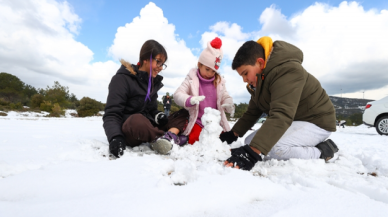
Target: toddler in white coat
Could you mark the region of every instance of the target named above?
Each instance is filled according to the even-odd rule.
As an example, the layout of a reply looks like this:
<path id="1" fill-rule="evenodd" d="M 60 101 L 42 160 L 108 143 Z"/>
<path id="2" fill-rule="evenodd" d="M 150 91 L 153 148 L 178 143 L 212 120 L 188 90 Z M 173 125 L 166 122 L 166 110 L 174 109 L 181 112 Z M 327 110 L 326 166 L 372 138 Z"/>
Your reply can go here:
<path id="1" fill-rule="evenodd" d="M 223 53 L 221 47 L 223 42 L 217 36 L 215 39 L 207 43 L 207 48 L 202 51 L 198 61 L 198 68 L 191 69 L 183 82 L 174 94 L 174 99 L 177 104 L 189 111 L 190 118 L 186 130 L 182 133 L 188 136 L 188 143 L 192 144 L 199 139 L 200 132 L 202 131 L 203 125 L 201 121 L 202 116 L 206 107 L 210 107 L 214 109 L 218 109 L 221 113 L 221 120 L 220 124 L 224 132 L 230 131 L 230 127 L 225 114 L 225 111 L 229 113 L 232 118 L 234 116 L 235 108 L 232 97 L 227 92 L 225 84 L 225 79 L 221 77 L 218 70 L 220 66 L 223 57 Z"/>

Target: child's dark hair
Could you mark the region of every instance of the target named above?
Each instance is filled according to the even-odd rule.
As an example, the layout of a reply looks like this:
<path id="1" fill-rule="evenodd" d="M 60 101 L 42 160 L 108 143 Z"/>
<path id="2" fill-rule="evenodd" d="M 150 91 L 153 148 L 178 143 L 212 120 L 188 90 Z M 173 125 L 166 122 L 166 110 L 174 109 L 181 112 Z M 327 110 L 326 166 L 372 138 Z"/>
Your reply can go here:
<path id="1" fill-rule="evenodd" d="M 265 61 L 265 56 L 263 47 L 261 45 L 254 41 L 247 41 L 239 48 L 233 60 L 232 65 L 232 69 L 235 70 L 241 66 L 244 65 L 255 65 L 257 58 L 263 58 Z"/>
<path id="2" fill-rule="evenodd" d="M 154 40 L 147 40 L 142 46 L 140 52 L 139 58 L 140 68 L 143 64 L 144 59 L 145 60 L 149 60 L 152 53 L 152 57 L 154 58 L 159 54 L 165 57 L 165 61 L 167 61 L 168 58 L 167 53 L 164 47 L 158 42 Z"/>

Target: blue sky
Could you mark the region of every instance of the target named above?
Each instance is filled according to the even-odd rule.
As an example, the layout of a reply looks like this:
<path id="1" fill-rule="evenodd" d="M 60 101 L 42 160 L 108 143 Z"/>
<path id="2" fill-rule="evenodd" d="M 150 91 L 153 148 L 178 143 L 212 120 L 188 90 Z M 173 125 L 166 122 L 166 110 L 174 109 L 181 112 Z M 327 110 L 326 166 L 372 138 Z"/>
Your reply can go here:
<path id="1" fill-rule="evenodd" d="M 200 48 L 199 41 L 202 33 L 208 30 L 210 26 L 220 21 L 224 21 L 232 23 L 237 23 L 243 27 L 244 31 L 253 31 L 258 29 L 262 26 L 258 21 L 258 17 L 264 9 L 273 5 L 280 9 L 285 16 L 289 17 L 300 12 L 317 1 L 303 0 L 289 1 L 285 0 L 265 1 L 238 1 L 232 0 L 222 1 L 218 0 L 212 1 L 205 0 L 189 1 L 157 0 L 153 2 L 159 7 L 163 9 L 163 13 L 170 23 L 174 24 L 176 28 L 176 32 L 180 38 L 184 39 L 188 47 L 195 48 Z M 94 61 L 105 61 L 111 59 L 107 52 L 107 50 L 111 45 L 118 27 L 132 21 L 133 18 L 139 15 L 139 10 L 151 1 L 137 0 L 126 1 L 120 0 L 112 0 L 108 1 L 98 0 L 67 0 L 73 7 L 75 12 L 82 18 L 82 25 L 80 33 L 76 38 L 81 42 L 89 47 L 94 53 Z M 361 1 L 363 7 L 367 10 L 372 8 L 380 10 L 388 6 L 388 1 Z M 333 0 L 329 1 L 318 1 L 335 6 L 343 1 L 338 0 Z"/>
<path id="2" fill-rule="evenodd" d="M 111 78 L 120 66 L 118 60 L 122 58 L 133 63 L 137 63 L 140 46 L 148 39 L 154 39 L 164 44 L 169 56 L 168 67 L 162 74 L 165 86 L 159 93 L 174 92 L 191 68 L 195 67 L 200 53 L 207 43 L 215 37 L 221 37 L 223 44 L 224 58 L 220 70 L 227 82 L 226 86 L 236 103 L 249 101 L 249 95 L 241 78 L 231 69 L 230 65 L 236 51 L 246 40 L 255 40 L 265 35 L 277 40 L 283 40 L 298 46 L 304 53 L 303 67 L 318 79 L 329 95 L 357 98 L 379 99 L 388 95 L 388 10 L 388 1 L 264 1 L 148 1 L 138 0 L 134 1 L 72 0 L 0 0 L 0 71 L 14 74 L 26 83 L 36 87 L 43 88 L 57 81 L 66 86 L 80 98 L 87 96 L 106 102 L 107 88 Z"/>

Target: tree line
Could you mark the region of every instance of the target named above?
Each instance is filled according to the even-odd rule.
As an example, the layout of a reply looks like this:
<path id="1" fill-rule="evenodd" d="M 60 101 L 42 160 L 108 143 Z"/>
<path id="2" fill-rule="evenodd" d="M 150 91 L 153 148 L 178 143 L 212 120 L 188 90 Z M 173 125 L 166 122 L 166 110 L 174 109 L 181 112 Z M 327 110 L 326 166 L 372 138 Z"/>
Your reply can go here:
<path id="1" fill-rule="evenodd" d="M 69 92 L 69 88 L 61 85 L 58 81 L 55 81 L 53 86 L 48 86 L 45 88 L 36 88 L 24 83 L 17 76 L 4 72 L 0 72 L 0 110 L 5 111 L 12 110 L 23 111 L 27 110 L 38 111 L 38 112 L 43 111 L 49 112 L 48 116 L 55 117 L 59 117 L 64 114 L 64 109 L 73 109 L 77 110 L 78 116 L 83 117 L 96 115 L 100 111 L 104 110 L 105 104 L 88 97 L 84 97 L 79 101 L 75 95 L 75 94 Z"/>
<path id="2" fill-rule="evenodd" d="M 48 86 L 45 88 L 36 88 L 23 82 L 17 77 L 11 74 L 4 72 L 0 72 L 0 110 L 4 111 L 13 110 L 23 111 L 24 110 L 28 110 L 25 106 L 29 107 L 29 110 L 38 111 L 36 112 L 44 111 L 49 112 L 48 116 L 55 117 L 59 117 L 64 114 L 64 109 L 75 109 L 77 112 L 79 117 L 83 117 L 96 115 L 105 108 L 105 104 L 88 97 L 83 97 L 82 99 L 78 100 L 75 94 L 69 92 L 69 88 L 61 85 L 58 81 L 54 82 L 53 86 Z M 346 117 L 337 114 L 337 120 L 346 120 L 346 125 L 358 125 L 362 124 L 362 113 L 358 113 Z M 238 104 L 235 104 L 235 113 L 234 118 L 231 119 L 228 113 L 226 113 L 228 120 L 235 120 L 241 117 L 248 107 L 248 103 L 242 103 Z M 182 108 L 175 103 L 172 97 L 171 113 L 178 111 Z M 163 105 L 162 101 L 158 101 L 158 110 L 163 111 Z"/>
<path id="3" fill-rule="evenodd" d="M 103 111 L 105 107 L 105 104 L 88 97 L 83 97 L 82 99 L 78 100 L 75 94 L 69 92 L 69 88 L 61 85 L 58 81 L 55 81 L 53 85 L 45 88 L 36 88 L 23 82 L 17 76 L 4 72 L 0 72 L 0 111 L 7 111 L 11 110 L 22 111 L 30 110 L 38 112 L 43 111 L 49 112 L 48 116 L 55 117 L 59 117 L 64 114 L 64 109 L 75 109 L 77 112 L 79 117 L 83 117 L 97 115 L 99 111 Z M 249 104 L 243 103 L 235 104 L 236 108 L 234 119 L 240 118 L 247 108 Z M 172 97 L 171 113 L 178 111 L 182 108 L 175 103 Z M 162 101 L 158 101 L 158 110 L 163 111 L 163 105 Z M 226 113 L 228 119 L 230 120 L 229 114 Z"/>

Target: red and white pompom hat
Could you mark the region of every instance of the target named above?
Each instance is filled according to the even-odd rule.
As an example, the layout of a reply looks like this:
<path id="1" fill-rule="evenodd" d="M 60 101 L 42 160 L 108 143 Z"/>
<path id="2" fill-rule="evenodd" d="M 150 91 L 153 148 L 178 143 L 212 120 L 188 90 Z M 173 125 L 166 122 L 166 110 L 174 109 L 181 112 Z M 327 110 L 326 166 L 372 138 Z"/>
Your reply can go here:
<path id="1" fill-rule="evenodd" d="M 207 48 L 203 50 L 200 56 L 198 61 L 204 65 L 205 65 L 211 68 L 217 72 L 221 64 L 222 59 L 223 57 L 223 53 L 221 48 L 222 44 L 222 42 L 220 38 L 217 37 L 211 41 L 207 43 Z"/>

